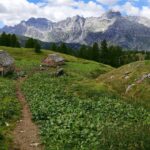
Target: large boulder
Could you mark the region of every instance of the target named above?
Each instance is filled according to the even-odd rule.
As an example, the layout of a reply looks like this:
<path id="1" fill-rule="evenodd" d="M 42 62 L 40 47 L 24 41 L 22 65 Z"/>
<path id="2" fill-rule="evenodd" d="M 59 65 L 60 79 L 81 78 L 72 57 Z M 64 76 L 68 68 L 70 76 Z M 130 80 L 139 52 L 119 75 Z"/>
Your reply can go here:
<path id="1" fill-rule="evenodd" d="M 6 51 L 0 50 L 0 74 L 3 75 L 7 74 L 9 72 L 13 72 L 15 68 L 14 66 L 14 62 L 15 62 L 14 58 L 9 55 Z"/>
<path id="2" fill-rule="evenodd" d="M 48 57 L 45 58 L 42 62 L 42 66 L 54 67 L 62 65 L 65 63 L 65 59 L 58 54 L 49 54 Z"/>

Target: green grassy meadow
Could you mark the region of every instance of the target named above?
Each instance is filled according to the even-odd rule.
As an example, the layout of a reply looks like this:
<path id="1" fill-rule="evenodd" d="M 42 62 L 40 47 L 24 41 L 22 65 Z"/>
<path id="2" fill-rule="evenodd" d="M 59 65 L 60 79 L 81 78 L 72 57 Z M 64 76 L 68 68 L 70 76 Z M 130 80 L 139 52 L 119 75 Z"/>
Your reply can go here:
<path id="1" fill-rule="evenodd" d="M 11 80 L 6 78 L 1 78 L 0 76 L 0 149 L 3 150 L 8 150 L 9 145 L 11 141 L 11 135 L 9 134 L 11 129 L 14 127 L 16 121 L 18 120 L 20 112 L 20 106 L 16 98 L 15 91 L 15 85 L 14 81 Z"/>
<path id="2" fill-rule="evenodd" d="M 46 150 L 107 150 L 148 150 L 150 147 L 150 142 L 149 137 L 150 133 L 149 90 L 149 79 L 144 80 L 140 87 L 134 87 L 126 96 L 124 93 L 126 86 L 136 81 L 135 79 L 150 71 L 149 67 L 150 61 L 138 62 L 115 69 L 109 66 L 95 62 L 77 58 L 64 54 L 60 54 L 66 59 L 66 63 L 62 66 L 64 69 L 65 75 L 61 77 L 55 77 L 50 74 L 55 71 L 55 67 L 46 71 L 39 71 L 40 62 L 49 54 L 54 52 L 43 50 L 41 54 L 36 54 L 32 49 L 0 47 L 0 48 L 9 52 L 16 59 L 16 69 L 25 72 L 27 76 L 27 80 L 22 84 L 22 90 L 29 104 L 33 117 L 33 119 L 39 126 L 41 138 Z M 6 122 L 13 126 L 19 114 L 19 105 L 17 102 L 15 95 L 15 78 L 11 77 L 0 78 L 0 100 L 3 105 L 0 105 L 0 114 L 6 113 L 7 115 L 11 110 L 11 117 L 0 117 L 4 121 L 0 127 L 0 144 L 4 147 L 8 146 L 9 132 L 13 127 L 6 127 Z M 131 72 L 130 77 L 126 80 L 122 79 L 122 77 L 126 71 Z M 138 90 L 138 97 L 136 95 Z M 111 76 L 115 76 L 110 79 Z"/>

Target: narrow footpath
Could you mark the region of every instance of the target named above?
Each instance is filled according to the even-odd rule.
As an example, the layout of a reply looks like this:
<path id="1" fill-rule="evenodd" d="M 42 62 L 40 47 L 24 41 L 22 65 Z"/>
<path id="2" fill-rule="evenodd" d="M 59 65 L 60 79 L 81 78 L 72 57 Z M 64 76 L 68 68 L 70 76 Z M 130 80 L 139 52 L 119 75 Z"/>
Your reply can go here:
<path id="1" fill-rule="evenodd" d="M 17 80 L 16 85 L 16 94 L 19 101 L 21 105 L 22 109 L 22 114 L 21 118 L 18 122 L 15 129 L 12 134 L 13 138 L 13 148 L 11 150 L 42 150 L 45 148 L 40 144 L 39 131 L 37 126 L 32 120 L 32 115 L 29 108 L 28 104 L 25 99 L 25 97 L 22 92 L 21 90 L 21 86 L 22 84 L 25 80 L 25 78 L 21 78 Z"/>

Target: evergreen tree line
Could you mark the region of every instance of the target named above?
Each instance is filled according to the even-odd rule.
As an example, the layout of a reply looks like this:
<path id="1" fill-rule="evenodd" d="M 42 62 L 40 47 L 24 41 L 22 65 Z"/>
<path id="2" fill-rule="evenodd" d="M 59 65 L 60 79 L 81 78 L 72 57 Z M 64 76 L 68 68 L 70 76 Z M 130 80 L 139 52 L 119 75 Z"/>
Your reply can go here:
<path id="1" fill-rule="evenodd" d="M 103 40 L 100 45 L 100 46 L 96 43 L 93 44 L 93 46 L 88 46 L 82 45 L 79 51 L 79 57 L 82 57 L 83 58 L 92 60 L 106 64 L 116 67 L 120 66 L 122 62 L 121 61 L 121 56 L 123 55 L 123 51 L 121 47 L 117 46 L 108 46 L 107 42 L 105 41 L 107 40 Z"/>
<path id="2" fill-rule="evenodd" d="M 76 54 L 76 51 L 72 49 L 72 48 L 68 46 L 64 43 L 58 43 L 60 44 L 52 43 L 50 47 L 50 51 L 51 50 L 58 52 L 67 54 L 75 56 L 76 56 L 75 52 Z"/>
<path id="3" fill-rule="evenodd" d="M 4 31 L 0 36 L 0 46 L 16 47 L 20 47 L 20 44 L 15 34 L 6 34 Z"/>
<path id="4" fill-rule="evenodd" d="M 122 47 L 113 45 L 108 46 L 107 41 L 105 40 L 103 40 L 100 45 L 100 46 L 96 43 L 94 43 L 92 47 L 88 46 L 82 45 L 79 51 L 79 57 L 81 57 L 87 59 L 93 60 L 99 62 L 110 65 L 114 67 L 118 67 L 132 62 L 146 60 L 150 60 L 150 52 L 142 51 L 128 50 L 124 50 Z"/>
<path id="5" fill-rule="evenodd" d="M 18 47 L 20 47 L 20 43 L 19 43 L 18 39 L 15 34 L 6 34 L 4 31 L 0 36 L 0 46 L 16 47 L 20 48 Z M 41 46 L 38 41 L 32 38 L 30 38 L 26 41 L 25 46 L 25 48 L 34 48 L 35 52 L 40 53 L 41 51 Z"/>
<path id="6" fill-rule="evenodd" d="M 25 46 L 25 48 L 34 48 L 34 51 L 37 53 L 41 53 L 41 46 L 38 41 L 32 38 L 30 38 L 26 41 Z"/>
<path id="7" fill-rule="evenodd" d="M 119 46 L 113 46 L 115 45 L 108 46 L 107 41 L 105 40 L 103 40 L 100 45 L 100 46 L 96 43 L 95 42 L 92 46 L 82 45 L 79 50 L 73 50 L 70 48 L 64 43 L 63 43 L 59 45 L 55 43 L 52 44 L 50 48 L 51 50 L 63 53 L 74 55 L 74 56 L 90 60 L 92 60 L 106 64 L 110 65 L 114 67 L 119 67 L 119 66 L 127 64 L 132 62 L 137 61 L 148 59 L 150 59 L 150 52 L 145 52 L 133 51 L 131 50 L 125 51 Z"/>
<path id="8" fill-rule="evenodd" d="M 123 52 L 121 47 L 117 46 L 112 46 L 108 47 L 106 40 L 105 40 L 101 42 L 101 46 L 99 47 L 100 46 L 96 43 L 95 42 L 92 46 L 82 45 L 79 50 L 72 50 L 72 49 L 67 47 L 65 43 L 63 43 L 60 45 L 59 46 L 55 43 L 52 44 L 50 49 L 54 51 L 60 52 L 73 55 L 77 57 L 83 58 L 85 59 L 92 60 L 106 64 L 113 65 L 111 66 L 118 67 L 120 64 L 121 66 L 120 58 Z"/>

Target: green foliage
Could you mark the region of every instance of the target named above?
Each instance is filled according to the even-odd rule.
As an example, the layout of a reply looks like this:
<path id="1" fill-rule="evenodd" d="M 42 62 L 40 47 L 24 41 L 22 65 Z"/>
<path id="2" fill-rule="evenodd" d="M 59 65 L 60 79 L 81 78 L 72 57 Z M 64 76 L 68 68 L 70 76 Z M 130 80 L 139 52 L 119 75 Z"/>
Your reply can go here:
<path id="1" fill-rule="evenodd" d="M 56 44 L 54 43 L 52 43 L 50 49 L 50 50 L 57 51 L 58 49 Z"/>
<path id="2" fill-rule="evenodd" d="M 79 57 L 82 58 L 86 58 L 86 52 L 87 48 L 86 45 L 82 45 L 80 48 L 79 53 Z"/>
<path id="3" fill-rule="evenodd" d="M 4 31 L 0 37 L 0 45 L 3 46 L 16 47 L 20 47 L 20 44 L 15 34 L 10 35 L 12 34 L 6 34 Z"/>
<path id="4" fill-rule="evenodd" d="M 122 48 L 118 46 L 114 46 L 112 45 L 108 47 L 107 42 L 108 41 L 104 40 L 101 42 L 100 55 L 100 62 L 102 62 L 102 63 L 110 65 L 114 67 L 118 67 L 124 64 L 123 61 L 121 64 L 122 59 L 120 58 L 122 58 L 124 54 Z"/>
<path id="5" fill-rule="evenodd" d="M 100 58 L 102 63 L 104 63 L 109 64 L 107 63 L 108 59 L 109 58 L 107 58 L 109 54 L 108 51 L 108 47 L 107 42 L 108 41 L 104 40 L 101 42 L 101 46 L 100 51 L 101 49 L 100 54 Z"/>
<path id="6" fill-rule="evenodd" d="M 63 53 L 68 54 L 68 48 L 65 43 L 61 43 L 60 47 L 59 48 L 59 52 Z"/>
<path id="7" fill-rule="evenodd" d="M 36 53 L 41 53 L 41 47 L 39 43 L 37 42 L 39 41 L 35 41 L 34 49 Z"/>
<path id="8" fill-rule="evenodd" d="M 146 54 L 145 58 L 146 60 L 150 60 L 150 52 L 146 52 L 145 54 Z"/>
<path id="9" fill-rule="evenodd" d="M 19 43 L 17 38 L 15 34 L 14 33 L 11 37 L 10 42 L 11 42 L 10 47 L 20 47 L 20 43 Z"/>
<path id="10" fill-rule="evenodd" d="M 63 150 L 90 150 L 88 149 L 97 150 L 101 149 L 106 150 L 110 149 L 115 150 L 126 150 L 149 149 L 150 145 L 149 136 L 149 126 L 150 118 L 148 109 L 143 108 L 141 104 L 136 106 L 133 102 L 131 104 L 124 102 L 127 99 L 118 98 L 120 97 L 113 94 L 115 93 L 110 94 L 109 90 L 114 90 L 118 91 L 118 94 L 122 95 L 122 89 L 126 87 L 126 82 L 122 82 L 124 73 L 133 69 L 133 66 L 137 66 L 137 70 L 133 71 L 134 73 L 131 79 L 123 81 L 130 81 L 127 83 L 132 83 L 138 77 L 142 76 L 144 73 L 149 71 L 149 61 L 145 61 L 145 67 L 138 64 L 130 64 L 130 69 L 125 68 L 119 68 L 119 72 L 114 69 L 115 76 L 112 78 L 113 82 L 111 82 L 111 78 L 114 74 L 111 72 L 95 80 L 95 78 L 101 74 L 112 70 L 112 67 L 95 62 L 86 60 L 63 54 L 59 54 L 65 58 L 66 62 L 64 66 L 64 70 L 67 76 L 56 78 L 51 77 L 51 69 L 47 72 L 36 73 L 41 62 L 49 53 L 54 53 L 51 51 L 45 51 L 43 50 L 41 54 L 34 53 L 33 49 L 1 47 L 1 49 L 7 50 L 15 59 L 17 68 L 22 70 L 29 74 L 29 78 L 24 84 L 22 88 L 27 99 L 33 115 L 33 119 L 39 124 L 42 138 L 47 150 L 51 149 L 54 150 L 58 149 Z M 0 110 L 6 115 L 2 125 L 5 126 L 5 121 L 10 119 L 10 113 L 15 114 L 17 106 L 15 102 L 11 103 L 12 99 L 16 102 L 15 98 L 9 98 L 11 94 L 10 90 L 11 88 L 15 97 L 14 85 L 12 81 L 10 81 L 12 88 L 4 79 L 0 83 L 0 87 L 3 85 L 0 89 L 0 96 L 2 91 L 3 98 L 3 104 Z M 145 97 L 149 92 L 148 88 L 149 80 L 146 80 L 139 90 L 138 88 L 133 94 L 136 98 L 140 97 L 143 102 L 147 103 L 149 99 L 145 102 Z M 0 127 L 0 145 L 6 145 L 4 141 L 5 141 L 6 134 L 4 129 Z M 109 86 L 105 86 L 103 81 L 107 82 Z M 11 106 L 16 109 L 7 109 Z M 113 86 L 109 88 L 112 84 Z"/>
<path id="11" fill-rule="evenodd" d="M 25 44 L 25 48 L 34 48 L 35 46 L 35 40 L 33 38 L 29 38 L 26 42 Z"/>
<path id="12" fill-rule="evenodd" d="M 150 58 L 150 52 L 146 52 L 140 51 L 142 52 L 137 51 L 133 50 L 135 51 L 129 50 L 127 51 L 123 50 L 120 46 L 110 45 L 109 47 L 106 40 L 103 40 L 101 43 L 100 49 L 97 43 L 94 43 L 92 47 L 84 45 L 83 44 L 80 48 L 77 56 L 81 58 L 83 58 L 96 61 L 99 62 L 110 65 L 114 67 L 119 67 L 126 64 L 137 61 L 145 60 L 149 60 Z"/>
<path id="13" fill-rule="evenodd" d="M 38 41 L 32 38 L 30 38 L 26 41 L 25 46 L 25 48 L 34 48 L 34 51 L 37 53 L 41 53 L 41 46 Z"/>
<path id="14" fill-rule="evenodd" d="M 99 47 L 97 43 L 94 43 L 92 49 L 92 57 L 91 55 L 92 59 L 92 60 L 99 61 L 100 57 L 99 59 L 100 56 L 99 51 Z"/>
<path id="15" fill-rule="evenodd" d="M 13 81 L 4 78 L 0 78 L 0 148 L 6 150 L 8 149 L 9 143 L 10 142 L 9 140 L 8 133 L 7 133 L 11 127 L 13 123 L 17 119 L 19 115 L 20 109 L 19 105 L 16 99 L 15 90 L 15 86 L 13 82 Z M 9 124 L 9 127 L 5 126 L 8 124 Z"/>
<path id="16" fill-rule="evenodd" d="M 121 62 L 122 66 L 124 64 L 126 64 L 137 61 L 150 60 L 148 57 L 149 53 L 145 53 L 145 55 L 143 52 L 133 51 L 125 51 L 124 53 L 123 51 L 123 55 L 119 58 L 121 58 Z"/>
<path id="17" fill-rule="evenodd" d="M 99 48 L 97 43 L 94 43 L 92 47 L 84 45 L 81 46 L 78 53 L 78 57 L 87 59 L 97 61 L 98 63 L 99 59 Z"/>
<path id="18" fill-rule="evenodd" d="M 105 95 L 95 98 L 87 98 L 85 99 L 75 95 L 68 90 L 68 86 L 71 87 L 72 77 L 50 78 L 48 73 L 38 73 L 26 81 L 23 87 L 23 90 L 30 105 L 34 120 L 39 123 L 42 137 L 47 149 L 76 150 L 78 149 L 83 150 L 87 150 L 91 149 L 96 150 L 102 149 L 104 150 L 113 149 L 117 150 L 132 149 L 134 150 L 139 149 L 148 149 L 149 145 L 149 127 L 148 127 L 150 119 L 149 113 L 141 107 L 136 107 L 132 105 L 128 104 L 124 102 L 119 99 L 112 98 Z"/>
<path id="19" fill-rule="evenodd" d="M 121 58 L 123 54 L 122 48 L 118 46 L 110 46 L 108 50 L 108 54 L 109 53 L 107 57 L 107 64 L 109 64 L 115 67 L 118 67 L 122 65 L 121 62 L 122 61 Z"/>
<path id="20" fill-rule="evenodd" d="M 68 46 L 64 43 L 59 43 L 61 44 L 56 43 L 52 43 L 50 47 L 50 51 L 51 50 L 62 53 L 66 54 L 75 55 L 74 51 Z"/>

